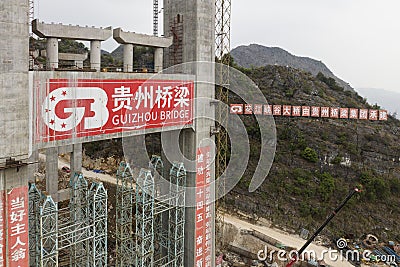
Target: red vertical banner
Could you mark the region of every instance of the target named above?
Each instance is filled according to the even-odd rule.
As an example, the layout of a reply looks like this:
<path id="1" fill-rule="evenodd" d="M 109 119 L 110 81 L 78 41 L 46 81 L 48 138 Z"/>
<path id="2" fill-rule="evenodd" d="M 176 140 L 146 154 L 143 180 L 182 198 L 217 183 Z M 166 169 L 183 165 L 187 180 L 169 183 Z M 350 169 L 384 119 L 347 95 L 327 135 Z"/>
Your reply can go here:
<path id="1" fill-rule="evenodd" d="M 5 266 L 5 237 L 4 233 L 5 225 L 4 227 L 5 221 L 5 206 L 4 195 L 4 191 L 0 191 L 0 266 Z"/>
<path id="2" fill-rule="evenodd" d="M 212 202 L 211 191 L 210 183 L 211 185 L 211 171 L 210 167 L 212 159 L 211 158 L 211 152 L 209 146 L 205 148 L 205 158 L 206 162 L 205 171 L 205 242 L 203 250 L 204 252 L 205 267 L 211 267 L 213 258 L 212 257 L 212 248 L 213 222 L 211 206 Z M 262 105 L 261 108 L 262 111 Z"/>
<path id="3" fill-rule="evenodd" d="M 7 200 L 7 209 L 8 213 L 7 218 L 8 225 L 7 229 L 8 243 L 8 249 L 7 256 L 9 264 L 9 267 L 13 267 L 28 266 L 29 262 L 29 243 L 28 233 L 29 229 L 28 220 L 28 186 L 16 188 L 11 189 L 8 193 Z"/>
<path id="4" fill-rule="evenodd" d="M 210 182 L 211 184 L 211 172 L 210 167 L 211 161 L 210 146 L 202 147 L 197 150 L 196 161 L 196 217 L 195 246 L 195 258 L 196 266 L 211 266 L 212 238 L 212 216 L 210 203 L 211 199 Z"/>

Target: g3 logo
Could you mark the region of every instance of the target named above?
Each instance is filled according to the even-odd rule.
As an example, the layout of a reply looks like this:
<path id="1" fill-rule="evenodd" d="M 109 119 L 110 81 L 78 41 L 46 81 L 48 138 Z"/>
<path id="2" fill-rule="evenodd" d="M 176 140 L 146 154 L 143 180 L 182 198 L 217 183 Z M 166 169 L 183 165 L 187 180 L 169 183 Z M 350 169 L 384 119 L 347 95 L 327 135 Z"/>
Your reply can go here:
<path id="1" fill-rule="evenodd" d="M 83 120 L 83 127 L 85 130 L 92 129 L 101 128 L 107 123 L 109 116 L 109 112 L 107 108 L 108 97 L 106 93 L 102 88 L 96 87 L 61 87 L 51 92 L 44 101 L 42 107 L 42 116 L 46 125 L 52 130 L 60 132 L 66 132 L 71 130 L 78 126 Z"/>

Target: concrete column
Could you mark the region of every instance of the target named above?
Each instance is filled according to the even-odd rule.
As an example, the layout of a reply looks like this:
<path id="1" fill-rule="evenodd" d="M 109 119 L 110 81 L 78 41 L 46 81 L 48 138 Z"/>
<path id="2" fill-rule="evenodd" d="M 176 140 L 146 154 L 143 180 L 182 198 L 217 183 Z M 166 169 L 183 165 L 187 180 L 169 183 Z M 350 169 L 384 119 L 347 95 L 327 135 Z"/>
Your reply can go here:
<path id="1" fill-rule="evenodd" d="M 47 62 L 46 65 L 48 70 L 53 70 L 57 68 L 58 68 L 58 64 L 59 60 L 58 55 L 58 39 L 56 38 L 47 38 L 46 49 Z"/>
<path id="2" fill-rule="evenodd" d="M 196 62 L 201 61 L 214 62 L 215 18 L 215 1 L 211 0 L 164 0 L 164 36 L 171 37 L 172 33 L 168 30 L 174 25 L 170 25 L 179 16 L 183 24 L 183 62 Z M 215 118 L 214 110 L 209 103 L 197 103 L 195 113 L 197 117 L 194 123 L 196 127 L 194 132 L 189 129 L 183 130 L 180 137 L 181 149 L 187 159 L 195 159 L 197 148 L 208 145 L 206 141 L 215 139 L 210 136 L 210 128 L 214 126 L 214 122 L 204 118 Z M 184 266 L 196 266 L 196 208 L 186 208 L 185 227 L 185 258 Z M 192 74 L 195 75 L 198 81 L 207 81 L 211 84 L 201 83 L 196 83 L 196 98 L 203 98 L 213 99 L 215 89 L 212 83 L 215 73 L 214 69 L 209 66 L 198 65 L 192 69 Z M 187 187 L 193 187 L 196 185 L 196 173 L 192 171 L 187 174 Z M 215 244 L 213 239 L 211 258 L 211 266 L 215 266 Z M 186 195 L 186 201 L 193 203 L 196 198 L 195 194 Z M 211 179 L 215 180 L 215 172 L 214 165 L 210 166 L 211 175 Z M 216 222 L 213 219 L 212 232 L 212 236 L 215 237 L 214 227 Z M 214 205 L 211 205 L 212 215 L 215 220 Z M 215 155 L 215 151 L 212 150 L 210 154 Z M 167 55 L 166 62 L 169 62 Z"/>
<path id="3" fill-rule="evenodd" d="M 45 163 L 46 171 L 46 191 L 53 197 L 55 201 L 57 201 L 58 183 L 58 149 L 57 147 L 53 147 L 51 148 L 47 148 L 46 151 L 46 165 Z"/>
<path id="4" fill-rule="evenodd" d="M 91 69 L 95 69 L 98 72 L 100 72 L 101 62 L 101 41 L 93 40 L 90 44 L 90 63 Z"/>
<path id="5" fill-rule="evenodd" d="M 123 58 L 123 65 L 124 63 L 123 71 L 126 72 L 132 72 L 133 70 L 133 57 L 134 49 L 133 44 L 124 44 L 123 51 L 124 51 Z"/>
<path id="6" fill-rule="evenodd" d="M 70 164 L 71 176 L 75 176 L 73 175 L 77 172 L 82 172 L 82 145 L 81 143 L 79 144 L 74 144 L 70 159 Z"/>
<path id="7" fill-rule="evenodd" d="M 154 54 L 154 71 L 157 73 L 163 70 L 163 48 L 156 48 Z"/>

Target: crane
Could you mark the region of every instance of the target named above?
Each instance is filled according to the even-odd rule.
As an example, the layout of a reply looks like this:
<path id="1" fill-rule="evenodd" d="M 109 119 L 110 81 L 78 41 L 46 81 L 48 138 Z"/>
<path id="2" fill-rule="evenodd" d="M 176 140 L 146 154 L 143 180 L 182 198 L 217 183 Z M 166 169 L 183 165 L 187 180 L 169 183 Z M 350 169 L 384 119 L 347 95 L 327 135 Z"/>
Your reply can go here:
<path id="1" fill-rule="evenodd" d="M 158 36 L 158 27 L 159 11 L 159 4 L 158 0 L 153 0 L 153 34 L 154 36 Z"/>
<path id="2" fill-rule="evenodd" d="M 216 91 L 216 97 L 219 101 L 216 112 L 217 120 L 217 129 L 220 129 L 218 134 L 216 136 L 216 145 L 217 149 L 216 162 L 216 177 L 219 177 L 218 190 L 218 195 L 221 196 L 225 196 L 226 186 L 226 174 L 225 172 L 227 165 L 228 135 L 226 130 L 222 126 L 227 127 L 229 111 L 226 107 L 229 99 L 229 68 L 222 66 L 215 70 L 219 72 L 217 76 L 219 80 L 215 82 L 218 84 Z M 229 55 L 230 51 L 231 7 L 231 0 L 215 0 L 216 7 L 215 31 L 216 47 L 216 57 L 220 63 L 228 66 L 231 64 Z M 218 230 L 220 234 L 219 238 L 223 249 L 224 245 L 224 198 L 221 197 L 216 204 L 217 209 L 218 209 L 216 221 Z"/>
<path id="3" fill-rule="evenodd" d="M 325 221 L 317 230 L 307 241 L 300 249 L 297 254 L 297 255 L 301 255 L 305 250 L 311 243 L 327 225 L 336 215 L 347 203 L 355 194 L 361 192 L 361 190 L 356 187 L 347 196 L 343 201 L 331 214 Z M 288 267 L 292 267 L 293 265 L 298 259 L 294 258 L 285 266 Z"/>

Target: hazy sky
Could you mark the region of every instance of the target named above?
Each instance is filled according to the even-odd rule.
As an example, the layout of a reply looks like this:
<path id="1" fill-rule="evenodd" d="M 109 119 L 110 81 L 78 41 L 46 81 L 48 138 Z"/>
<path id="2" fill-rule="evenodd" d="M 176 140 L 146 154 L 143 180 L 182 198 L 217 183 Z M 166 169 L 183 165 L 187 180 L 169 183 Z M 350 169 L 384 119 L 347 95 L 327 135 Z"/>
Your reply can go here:
<path id="1" fill-rule="evenodd" d="M 354 88 L 380 88 L 400 92 L 400 0 L 232 0 L 232 48 L 239 45 L 255 43 L 267 46 L 276 46 L 287 50 L 294 55 L 310 57 L 322 61 L 338 76 L 351 84 Z M 152 0 L 36 0 L 36 15 L 41 21 L 71 24 L 121 27 L 125 30 L 152 34 Z M 111 51 L 118 46 L 112 39 L 102 44 L 105 50 Z"/>

